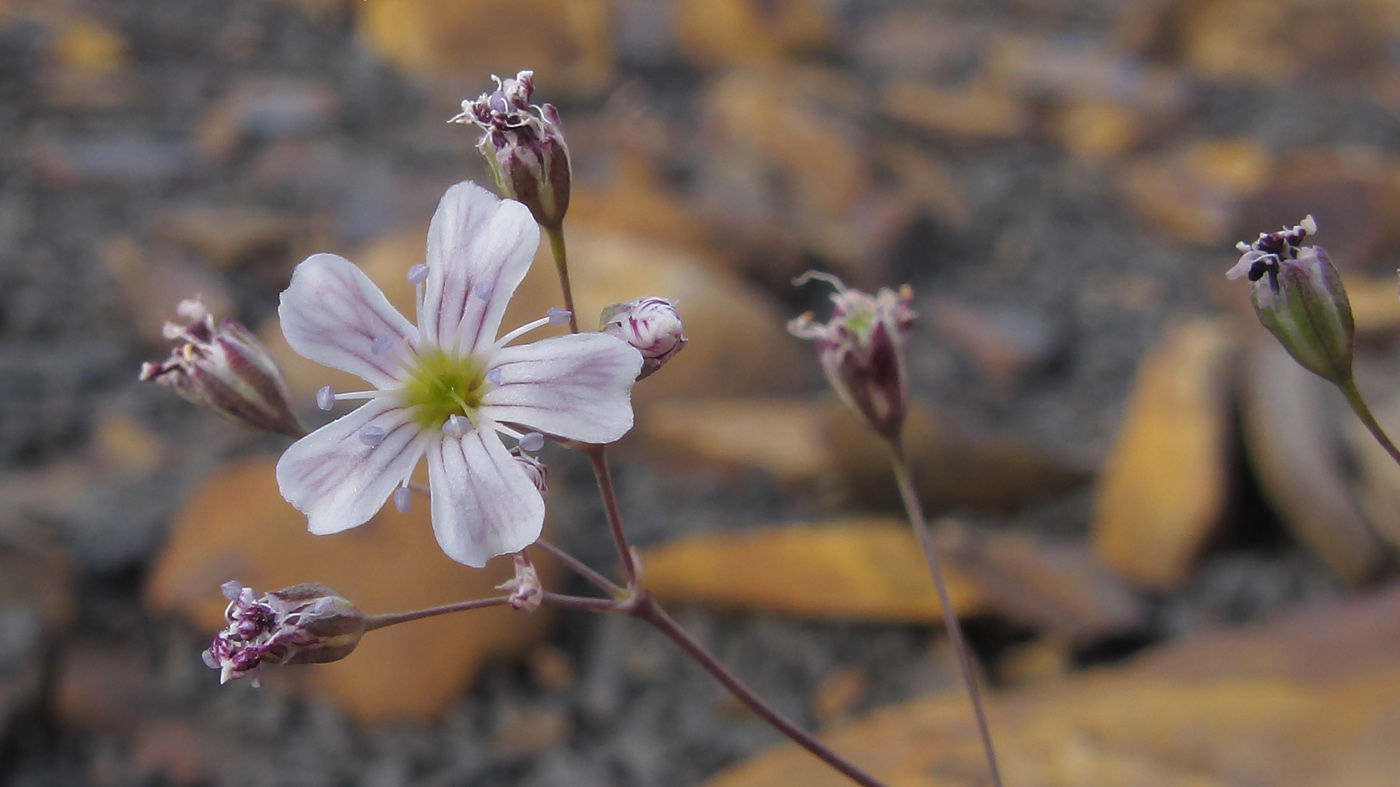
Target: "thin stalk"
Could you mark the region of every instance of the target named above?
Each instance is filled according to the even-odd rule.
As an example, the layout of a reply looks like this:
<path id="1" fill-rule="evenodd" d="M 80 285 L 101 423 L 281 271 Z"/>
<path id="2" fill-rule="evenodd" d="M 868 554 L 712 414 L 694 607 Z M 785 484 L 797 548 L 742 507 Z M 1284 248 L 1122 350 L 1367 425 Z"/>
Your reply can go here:
<path id="1" fill-rule="evenodd" d="M 1390 439 L 1372 413 L 1359 390 L 1353 376 L 1338 385 L 1346 398 L 1353 411 L 1377 441 L 1387 452 L 1393 460 L 1400 464 L 1400 452 Z"/>
<path id="2" fill-rule="evenodd" d="M 553 593 L 546 591 L 543 595 L 542 604 L 599 612 L 627 612 L 629 602 L 610 599 L 582 597 Z"/>
<path id="3" fill-rule="evenodd" d="M 457 602 L 423 609 L 404 612 L 370 616 L 366 618 L 365 632 L 367 632 L 393 625 L 450 613 L 504 605 L 509 603 L 509 597 L 503 596 Z"/>
<path id="4" fill-rule="evenodd" d="M 551 228 L 545 228 L 545 232 L 549 240 L 551 251 L 554 258 L 563 293 L 564 307 L 570 314 L 569 320 L 571 333 L 579 333 L 577 317 L 575 312 L 567 265 L 567 255 L 562 225 Z"/>
<path id="5" fill-rule="evenodd" d="M 840 756 L 815 737 L 784 717 L 744 684 L 666 613 L 644 590 L 639 598 L 632 615 L 648 622 L 669 638 L 716 680 L 767 723 L 831 767 L 858 784 L 868 787 L 884 787 L 883 783 L 867 772 Z"/>
<path id="6" fill-rule="evenodd" d="M 972 665 L 969 650 L 959 621 L 953 609 L 946 587 L 933 541 L 909 472 L 907 460 L 899 443 L 891 442 L 893 472 L 913 530 L 922 550 L 936 589 L 943 616 L 957 659 L 963 683 L 973 708 L 993 785 L 1003 787 L 977 681 Z"/>
<path id="7" fill-rule="evenodd" d="M 578 559 L 544 539 L 536 540 L 535 545 L 556 558 L 565 565 L 613 597 L 618 598 L 625 596 L 627 591 Z"/>
<path id="8" fill-rule="evenodd" d="M 600 445 L 589 445 L 582 448 L 594 470 L 608 523 L 627 578 L 628 588 L 635 588 L 637 581 L 637 570 L 630 545 L 623 530 L 620 511 L 618 507 L 615 490 L 607 461 L 605 447 Z"/>

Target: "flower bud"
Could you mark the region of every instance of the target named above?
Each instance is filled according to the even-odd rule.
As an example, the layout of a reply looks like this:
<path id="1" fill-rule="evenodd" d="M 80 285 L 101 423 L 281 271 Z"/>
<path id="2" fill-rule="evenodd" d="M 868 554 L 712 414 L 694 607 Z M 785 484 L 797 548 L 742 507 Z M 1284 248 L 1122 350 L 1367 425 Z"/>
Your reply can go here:
<path id="1" fill-rule="evenodd" d="M 638 380 L 643 379 L 657 370 L 684 347 L 688 341 L 684 336 L 682 324 L 673 301 L 658 297 L 643 297 L 630 302 L 611 305 L 603 310 L 600 322 L 600 331 L 626 341 L 640 352 L 643 358 L 643 365 Z"/>
<path id="2" fill-rule="evenodd" d="M 1300 365 L 1337 385 L 1351 379 L 1355 330 L 1351 307 L 1340 277 L 1325 250 L 1319 247 L 1301 245 L 1305 238 L 1317 232 L 1316 220 L 1310 215 L 1292 228 L 1272 233 L 1262 233 L 1252 245 L 1241 241 L 1237 246 L 1242 258 L 1226 273 L 1232 279 L 1247 277 L 1251 283 L 1251 296 L 1258 318 Z"/>
<path id="3" fill-rule="evenodd" d="M 178 304 L 177 313 L 191 322 L 185 325 L 166 323 L 164 333 L 167 338 L 179 341 L 165 363 L 144 363 L 138 376 L 141 381 L 152 380 L 171 387 L 183 398 L 216 414 L 249 428 L 297 437 L 306 433 L 291 411 L 287 387 L 279 368 L 257 339 L 239 323 L 227 319 L 216 325 L 210 312 L 199 301 L 187 300 Z"/>
<path id="4" fill-rule="evenodd" d="M 909 305 L 913 293 L 906 284 L 897 292 L 883 287 L 876 296 L 846 288 L 838 277 L 819 272 L 808 272 L 793 282 L 798 286 L 814 278 L 832 284 L 837 290 L 831 297 L 836 307 L 827 324 L 816 323 L 811 311 L 789 322 L 788 329 L 794 336 L 814 340 L 825 376 L 845 404 L 864 420 L 872 430 L 890 440 L 897 440 L 908 407 L 909 389 L 904 343 L 916 316 Z"/>
<path id="5" fill-rule="evenodd" d="M 510 450 L 510 452 L 533 485 L 543 496 L 548 490 L 548 469 L 546 465 L 535 457 L 517 447 Z"/>
<path id="6" fill-rule="evenodd" d="M 231 580 L 222 586 L 222 592 L 230 602 L 224 613 L 228 624 L 202 656 L 207 666 L 221 671 L 221 683 L 250 675 L 254 686 L 260 685 L 260 666 L 264 663 L 289 664 L 330 662 L 344 658 L 356 647 L 365 629 L 365 618 L 353 604 L 328 587 L 313 583 L 300 584 L 256 597 L 251 589 Z"/>
<path id="7" fill-rule="evenodd" d="M 571 166 L 568 149 L 560 124 L 558 112 L 552 105 L 530 106 L 529 100 L 533 92 L 533 76 L 531 71 L 520 71 L 515 78 L 503 80 L 493 75 L 497 88 L 494 92 L 481 94 L 475 101 L 463 100 L 461 113 L 448 122 L 474 124 L 484 132 L 476 144 L 485 159 L 491 176 L 501 196 L 519 201 L 527 206 L 538 223 L 548 229 L 558 229 L 568 208 L 571 185 Z"/>

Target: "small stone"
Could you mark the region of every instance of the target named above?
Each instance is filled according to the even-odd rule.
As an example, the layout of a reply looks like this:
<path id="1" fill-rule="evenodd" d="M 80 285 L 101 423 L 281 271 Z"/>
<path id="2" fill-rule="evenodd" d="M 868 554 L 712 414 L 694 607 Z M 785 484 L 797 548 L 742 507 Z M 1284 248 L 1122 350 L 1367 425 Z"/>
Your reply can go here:
<path id="1" fill-rule="evenodd" d="M 1024 307 L 1012 308 L 978 307 L 965 305 L 948 298 L 935 297 L 919 310 L 927 314 L 927 321 L 954 346 L 970 356 L 982 377 L 1002 386 L 1010 386 L 1038 371 L 1042 371 L 1063 358 L 1070 345 L 1066 327 L 1044 316 L 1028 312 Z"/>
<path id="2" fill-rule="evenodd" d="M 331 122 L 340 105 L 340 99 L 331 86 L 323 81 L 298 78 L 283 77 L 279 78 L 247 78 L 234 84 L 222 97 L 207 109 L 200 119 L 197 134 L 201 149 L 216 159 L 222 159 L 231 153 L 236 145 L 245 139 L 267 139 L 305 134 L 323 129 Z"/>
<path id="3" fill-rule="evenodd" d="M 1018 98 L 986 85 L 977 85 L 961 88 L 946 88 L 924 82 L 901 80 L 889 84 L 881 91 L 879 103 L 881 113 L 888 119 L 921 131 L 965 141 L 1004 141 L 1022 136 L 1031 129 L 1030 109 Z"/>
<path id="4" fill-rule="evenodd" d="M 864 700 L 868 694 L 869 680 L 866 671 L 858 667 L 841 667 L 824 677 L 815 691 L 811 700 L 812 713 L 820 723 L 824 725 L 839 721 L 849 716 Z"/>
<path id="5" fill-rule="evenodd" d="M 571 725 L 567 714 L 560 708 L 508 705 L 491 736 L 491 746 L 496 757 L 503 760 L 519 760 L 539 755 L 559 745 L 568 739 L 571 732 Z"/>

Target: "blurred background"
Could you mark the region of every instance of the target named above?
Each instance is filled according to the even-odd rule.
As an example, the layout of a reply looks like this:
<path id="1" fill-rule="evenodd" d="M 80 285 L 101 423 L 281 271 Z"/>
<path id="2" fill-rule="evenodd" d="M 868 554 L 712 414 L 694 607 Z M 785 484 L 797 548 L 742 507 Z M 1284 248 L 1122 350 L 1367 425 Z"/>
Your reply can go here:
<path id="1" fill-rule="evenodd" d="M 612 454 L 628 531 L 644 551 L 645 581 L 716 654 L 781 709 L 884 777 L 915 785 L 986 783 L 937 609 L 879 448 L 825 391 L 809 345 L 785 334 L 786 319 L 828 306 L 823 286 L 791 287 L 793 276 L 818 267 L 864 289 L 911 283 L 920 320 L 907 347 L 917 405 L 907 429 L 910 450 L 962 615 L 992 691 L 991 719 L 1009 785 L 1384 785 L 1400 767 L 1400 595 L 1390 589 L 1400 540 L 1400 473 L 1357 426 L 1339 395 L 1292 364 L 1255 325 L 1245 285 L 1224 280 L 1237 242 L 1315 214 L 1323 244 L 1346 276 L 1359 328 L 1359 382 L 1384 422 L 1400 429 L 1400 303 L 1400 8 L 1388 0 L 196 0 L 0 0 L 0 782 L 9 785 L 813 785 L 831 779 L 781 741 L 656 634 L 629 618 L 487 610 L 375 632 L 342 663 L 265 670 L 265 687 L 219 683 L 198 657 L 223 620 L 219 585 L 232 578 L 261 591 L 318 580 L 375 614 L 490 594 L 510 565 L 472 572 L 438 552 L 423 504 L 338 536 L 315 538 L 277 492 L 272 469 L 284 442 L 243 432 L 136 378 L 139 365 L 169 352 L 159 329 L 187 296 L 256 330 L 283 364 L 304 418 L 319 425 L 313 391 L 342 379 L 291 354 L 276 329 L 276 298 L 301 258 L 327 250 L 355 260 L 411 313 L 405 269 L 422 259 L 427 221 L 447 185 L 485 176 L 472 129 L 444 122 L 501 76 L 533 68 L 539 101 L 558 105 L 574 160 L 574 198 L 565 224 L 582 324 L 612 302 L 655 294 L 678 299 L 691 345 L 635 391 L 638 425 Z M 550 537 L 599 569 L 616 569 L 590 470 L 576 456 L 550 446 Z M 516 325 L 559 303 L 547 260 L 522 287 L 505 324 Z M 553 588 L 588 590 L 548 565 Z"/>

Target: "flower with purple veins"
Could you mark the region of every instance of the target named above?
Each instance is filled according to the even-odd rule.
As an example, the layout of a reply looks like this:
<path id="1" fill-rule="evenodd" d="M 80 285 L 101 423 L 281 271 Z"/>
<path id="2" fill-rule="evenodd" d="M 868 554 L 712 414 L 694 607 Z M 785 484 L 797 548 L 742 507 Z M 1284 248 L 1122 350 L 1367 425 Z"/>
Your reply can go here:
<path id="1" fill-rule="evenodd" d="M 221 683 L 248 676 L 255 687 L 260 685 L 260 668 L 262 664 L 322 663 L 343 658 L 355 649 L 366 627 L 366 621 L 355 606 L 335 591 L 323 585 L 311 583 L 297 585 L 257 597 L 251 589 L 230 580 L 221 587 L 221 592 L 230 601 L 225 611 L 227 625 L 202 655 L 206 665 L 221 672 Z"/>
<path id="2" fill-rule="evenodd" d="M 498 198 L 472 183 L 459 183 L 446 192 L 430 225 L 426 263 L 410 268 L 408 275 L 417 288 L 417 327 L 401 315 L 360 269 L 339 255 L 316 254 L 299 264 L 278 308 L 282 329 L 291 347 L 309 359 L 356 375 L 369 382 L 371 390 L 336 394 L 323 389 L 317 401 L 366 400 L 364 405 L 293 444 L 278 461 L 277 477 L 283 497 L 308 515 L 310 532 L 327 535 L 363 524 L 392 496 L 399 510 L 407 508 L 409 479 L 420 458 L 427 457 L 433 527 L 440 545 L 453 560 L 478 568 L 495 555 L 518 552 L 539 538 L 545 503 L 533 479 L 502 442 L 502 434 L 521 440 L 529 431 L 587 443 L 612 443 L 633 426 L 630 391 L 643 359 L 633 347 L 599 332 L 558 336 L 523 345 L 507 345 L 531 329 L 566 322 L 569 313 L 551 308 L 550 315 L 495 338 L 507 303 L 527 272 L 539 241 L 539 229 L 523 204 Z"/>

